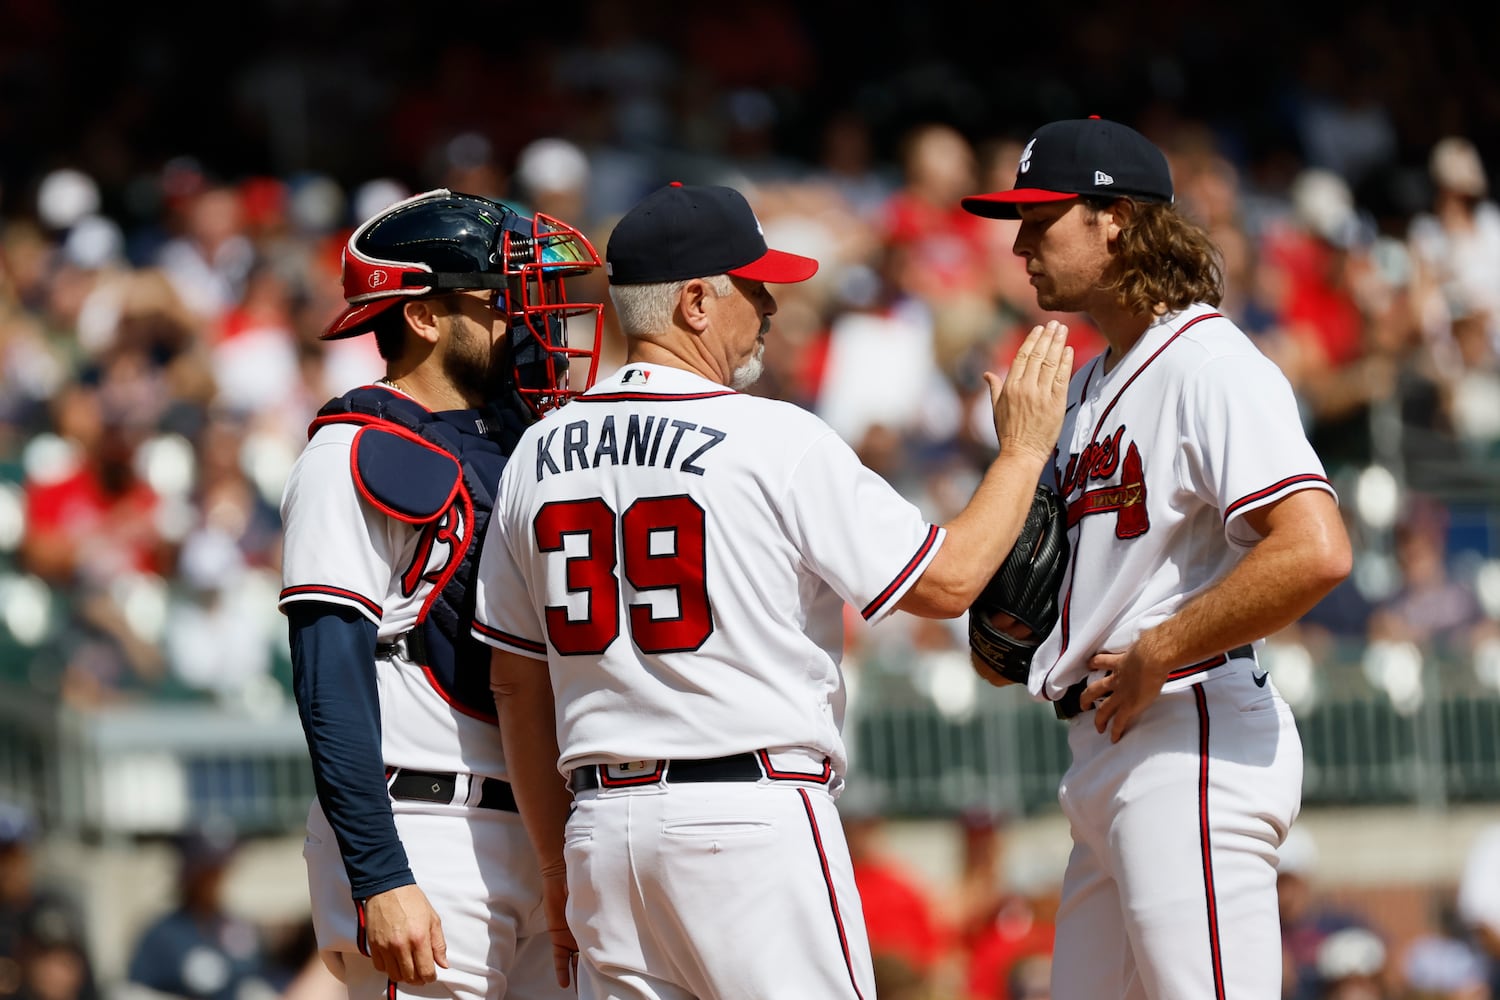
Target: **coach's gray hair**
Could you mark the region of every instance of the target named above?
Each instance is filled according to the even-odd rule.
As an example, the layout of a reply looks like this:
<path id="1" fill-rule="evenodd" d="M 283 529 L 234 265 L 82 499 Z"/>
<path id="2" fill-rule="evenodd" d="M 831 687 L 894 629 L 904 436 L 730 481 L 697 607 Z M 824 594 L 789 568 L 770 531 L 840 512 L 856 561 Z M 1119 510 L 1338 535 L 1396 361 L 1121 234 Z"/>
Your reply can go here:
<path id="1" fill-rule="evenodd" d="M 622 332 L 627 337 L 653 338 L 670 328 L 681 291 L 690 280 L 703 280 L 716 297 L 723 297 L 733 293 L 733 283 L 727 273 L 700 278 L 661 283 L 610 286 L 609 291 Z"/>

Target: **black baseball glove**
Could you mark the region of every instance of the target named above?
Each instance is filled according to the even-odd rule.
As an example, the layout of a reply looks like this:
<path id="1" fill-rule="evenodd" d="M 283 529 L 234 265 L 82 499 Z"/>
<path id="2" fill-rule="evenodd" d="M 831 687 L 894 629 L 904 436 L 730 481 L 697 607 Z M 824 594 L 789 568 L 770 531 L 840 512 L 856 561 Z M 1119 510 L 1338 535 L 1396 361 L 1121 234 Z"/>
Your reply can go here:
<path id="1" fill-rule="evenodd" d="M 1059 590 L 1069 559 L 1067 508 L 1055 489 L 1039 484 L 1018 539 L 996 573 L 969 609 L 969 642 L 974 662 L 1008 681 L 1026 684 L 1033 652 L 1051 631 L 1057 621 Z"/>

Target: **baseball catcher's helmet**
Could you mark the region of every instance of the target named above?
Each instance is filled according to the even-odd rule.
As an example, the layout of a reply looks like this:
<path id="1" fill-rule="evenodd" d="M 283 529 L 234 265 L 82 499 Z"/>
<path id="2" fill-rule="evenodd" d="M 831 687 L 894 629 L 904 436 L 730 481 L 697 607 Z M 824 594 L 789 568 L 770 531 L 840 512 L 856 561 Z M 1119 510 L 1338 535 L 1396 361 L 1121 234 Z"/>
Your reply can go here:
<path id="1" fill-rule="evenodd" d="M 338 339 L 368 332 L 370 319 L 407 298 L 461 290 L 494 289 L 494 307 L 508 318 L 514 387 L 521 400 L 539 416 L 591 387 L 597 373 L 603 304 L 567 302 L 564 280 L 600 266 L 600 257 L 590 243 L 576 228 L 541 213 L 531 219 L 486 198 L 438 188 L 399 202 L 358 226 L 349 239 L 342 258 L 343 292 L 349 305 L 324 331 L 321 339 Z M 570 389 L 570 366 L 574 362 L 588 364 L 582 387 Z M 569 346 L 569 334 L 592 322 L 588 346 Z"/>

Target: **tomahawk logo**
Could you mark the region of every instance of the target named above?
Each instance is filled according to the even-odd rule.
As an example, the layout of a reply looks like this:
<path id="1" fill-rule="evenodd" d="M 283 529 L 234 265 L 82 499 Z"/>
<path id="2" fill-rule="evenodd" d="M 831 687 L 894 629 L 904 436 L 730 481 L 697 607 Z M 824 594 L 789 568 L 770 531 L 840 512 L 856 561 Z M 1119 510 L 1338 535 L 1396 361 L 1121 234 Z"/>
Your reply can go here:
<path id="1" fill-rule="evenodd" d="M 1027 144 L 1023 150 L 1019 161 L 1018 172 L 1022 174 L 1029 172 L 1031 158 L 1036 139 L 1032 138 Z"/>
<path id="2" fill-rule="evenodd" d="M 1070 496 L 1091 481 L 1112 481 L 1118 471 L 1119 483 L 1086 490 L 1068 503 L 1070 527 L 1086 516 L 1109 513 L 1117 514 L 1115 533 L 1119 539 L 1135 538 L 1146 533 L 1150 526 L 1146 503 L 1146 487 L 1141 456 L 1135 443 L 1122 441 L 1126 428 L 1122 425 L 1109 437 L 1091 442 L 1081 453 L 1072 456 L 1060 481 L 1064 495 Z"/>
<path id="3" fill-rule="evenodd" d="M 1094 184 L 1097 186 L 1108 186 L 1114 184 L 1114 178 L 1105 172 L 1096 170 L 1094 173 Z"/>

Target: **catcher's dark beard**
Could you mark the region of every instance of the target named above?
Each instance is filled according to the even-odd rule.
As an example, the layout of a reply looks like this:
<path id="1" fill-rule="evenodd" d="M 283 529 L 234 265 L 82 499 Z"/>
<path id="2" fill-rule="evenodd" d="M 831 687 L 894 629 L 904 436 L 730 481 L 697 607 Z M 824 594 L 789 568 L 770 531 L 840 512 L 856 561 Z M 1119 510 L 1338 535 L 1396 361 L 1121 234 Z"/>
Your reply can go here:
<path id="1" fill-rule="evenodd" d="M 507 384 L 508 338 L 502 338 L 491 347 L 460 317 L 448 317 L 450 346 L 444 357 L 443 370 L 446 377 L 462 395 L 477 402 L 499 399 Z"/>

